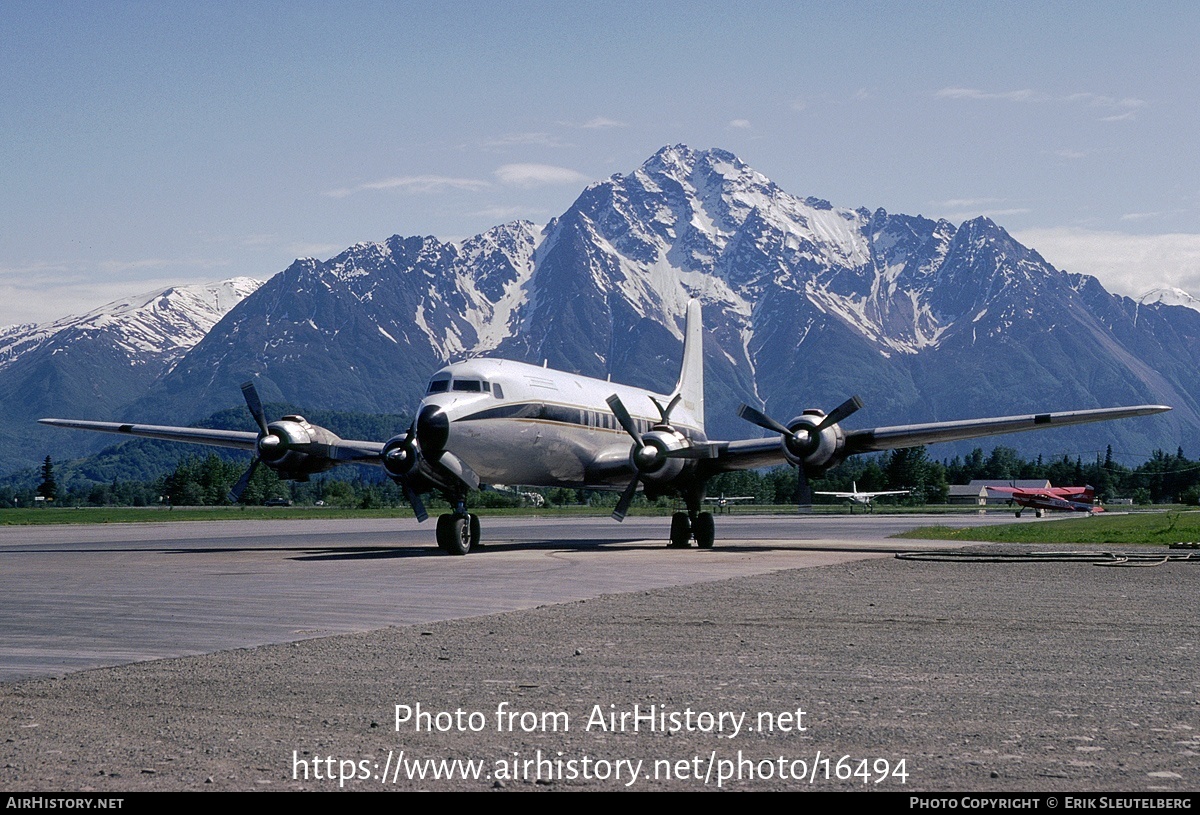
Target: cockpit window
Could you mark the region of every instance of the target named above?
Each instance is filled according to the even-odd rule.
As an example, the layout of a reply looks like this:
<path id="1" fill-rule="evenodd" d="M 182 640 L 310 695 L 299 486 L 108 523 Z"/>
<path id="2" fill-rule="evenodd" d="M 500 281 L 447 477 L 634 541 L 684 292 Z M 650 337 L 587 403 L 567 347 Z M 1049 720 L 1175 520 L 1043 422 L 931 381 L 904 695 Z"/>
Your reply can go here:
<path id="1" fill-rule="evenodd" d="M 492 389 L 493 395 L 498 399 L 502 399 L 504 398 L 502 386 L 498 383 L 494 383 Z"/>
<path id="2" fill-rule="evenodd" d="M 436 378 L 431 380 L 426 394 L 430 394 L 446 392 L 449 388 L 450 384 L 450 377 L 445 377 L 443 378 Z"/>
<path id="3" fill-rule="evenodd" d="M 455 379 L 453 383 L 453 390 L 467 392 L 483 392 L 483 383 L 478 380 Z"/>

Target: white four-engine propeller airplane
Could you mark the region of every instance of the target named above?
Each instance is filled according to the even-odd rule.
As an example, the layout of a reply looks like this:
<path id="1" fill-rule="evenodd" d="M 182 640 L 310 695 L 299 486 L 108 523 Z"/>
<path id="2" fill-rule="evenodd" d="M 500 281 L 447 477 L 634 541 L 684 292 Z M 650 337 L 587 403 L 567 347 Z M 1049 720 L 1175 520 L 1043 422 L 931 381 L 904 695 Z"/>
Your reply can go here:
<path id="1" fill-rule="evenodd" d="M 672 517 L 670 545 L 712 547 L 715 537 L 713 514 L 703 510 L 707 481 L 719 472 L 759 468 L 786 462 L 798 468 L 800 504 L 812 503 L 808 480 L 851 455 L 1035 429 L 1146 415 L 1170 410 L 1168 406 L 1144 405 L 845 431 L 839 424 L 863 405 L 855 395 L 828 414 L 813 408 L 783 424 L 744 404 L 738 415 L 779 437 L 726 441 L 710 440 L 704 432 L 703 341 L 700 304 L 695 300 L 688 305 L 681 373 L 672 396 L 658 393 L 509 360 L 479 358 L 448 365 L 434 373 L 409 429 L 385 442 L 346 440 L 293 414 L 269 423 L 253 383 L 242 385 L 245 401 L 259 428 L 250 432 L 61 419 L 40 419 L 47 425 L 249 450 L 254 454 L 250 466 L 229 495 L 237 501 L 257 466 L 264 463 L 284 479 L 301 480 L 345 462 L 381 465 L 401 487 L 419 522 L 428 518 L 420 494 L 437 489 L 455 509 L 438 517 L 436 537 L 440 548 L 451 554 L 464 555 L 480 543 L 479 517 L 468 512 L 466 497 L 482 483 L 622 490 L 612 516 L 623 521 L 639 485 L 651 500 L 664 495 L 679 495 L 688 509 Z"/>

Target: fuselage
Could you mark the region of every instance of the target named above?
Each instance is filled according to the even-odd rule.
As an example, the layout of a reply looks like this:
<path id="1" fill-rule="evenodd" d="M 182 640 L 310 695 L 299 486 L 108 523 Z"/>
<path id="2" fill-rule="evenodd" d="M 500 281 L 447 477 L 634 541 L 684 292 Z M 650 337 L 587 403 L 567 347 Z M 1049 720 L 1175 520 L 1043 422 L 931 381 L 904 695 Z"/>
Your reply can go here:
<path id="1" fill-rule="evenodd" d="M 642 389 L 514 361 L 479 358 L 445 366 L 432 376 L 417 413 L 421 415 L 430 405 L 445 414 L 449 426 L 444 448 L 461 458 L 486 483 L 603 488 L 625 486 L 635 470 L 628 460 L 632 442 L 605 400 L 615 393 L 625 405 L 641 433 L 650 432 L 662 419 L 651 397 L 666 405 L 671 397 Z M 685 400 L 671 414 L 670 427 L 692 442 L 705 442 L 705 434 Z"/>

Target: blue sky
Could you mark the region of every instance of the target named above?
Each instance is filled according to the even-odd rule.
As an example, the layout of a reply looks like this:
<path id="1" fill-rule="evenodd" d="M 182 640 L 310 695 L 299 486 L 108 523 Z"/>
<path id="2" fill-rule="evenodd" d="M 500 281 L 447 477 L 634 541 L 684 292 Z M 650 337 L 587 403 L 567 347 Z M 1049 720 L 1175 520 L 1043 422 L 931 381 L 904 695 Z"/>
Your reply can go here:
<path id="1" fill-rule="evenodd" d="M 986 213 L 1060 268 L 1097 275 L 1111 291 L 1134 295 L 1165 284 L 1200 294 L 1200 112 L 1193 51 L 1200 32 L 1200 6 L 1187 3 L 629 3 L 35 2 L 0 0 L 0 325 L 53 319 L 161 285 L 275 274 L 298 256 L 327 257 L 354 243 L 416 233 L 456 239 L 518 217 L 543 222 L 565 210 L 588 182 L 632 170 L 665 143 L 729 149 L 794 195 L 824 197 L 835 204 L 961 220 Z"/>

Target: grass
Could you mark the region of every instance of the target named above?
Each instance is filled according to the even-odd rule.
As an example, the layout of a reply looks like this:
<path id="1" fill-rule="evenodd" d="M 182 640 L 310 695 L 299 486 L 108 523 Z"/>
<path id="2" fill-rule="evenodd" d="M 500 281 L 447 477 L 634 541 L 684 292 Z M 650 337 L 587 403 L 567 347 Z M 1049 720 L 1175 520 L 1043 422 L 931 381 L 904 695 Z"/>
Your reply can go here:
<path id="1" fill-rule="evenodd" d="M 1084 544 L 1167 544 L 1181 542 L 1200 541 L 1200 511 L 1170 510 L 1163 511 L 1064 518 L 1053 522 L 1023 522 L 987 527 L 951 528 L 943 526 L 922 527 L 893 536 L 897 538 L 1015 543 Z"/>

